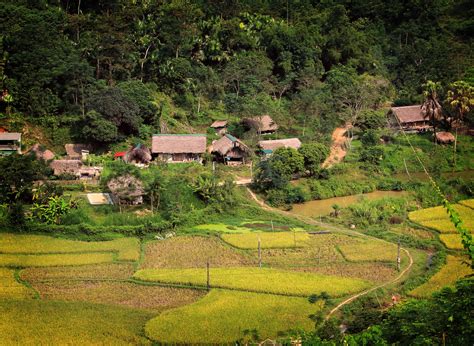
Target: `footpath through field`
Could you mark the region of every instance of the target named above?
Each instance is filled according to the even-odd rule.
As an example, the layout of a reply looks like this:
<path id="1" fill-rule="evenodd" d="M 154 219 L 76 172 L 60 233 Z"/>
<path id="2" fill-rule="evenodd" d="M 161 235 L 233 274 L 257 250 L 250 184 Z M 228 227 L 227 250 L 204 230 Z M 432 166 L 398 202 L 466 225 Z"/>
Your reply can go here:
<path id="1" fill-rule="evenodd" d="M 358 236 L 380 240 L 380 239 L 355 231 L 342 228 L 315 220 L 301 215 L 297 215 L 281 210 L 269 206 L 262 201 L 247 187 L 247 190 L 252 198 L 265 210 L 275 212 L 291 218 L 297 219 L 306 223 L 309 224 L 326 228 L 326 229 L 348 234 L 353 234 Z M 404 248 L 400 248 L 405 252 L 409 259 L 409 264 L 397 277 L 380 285 L 371 288 L 354 295 L 348 298 L 339 304 L 329 312 L 325 319 L 327 320 L 342 307 L 363 296 L 378 289 L 388 286 L 397 282 L 411 269 L 414 262 L 410 252 Z"/>
<path id="2" fill-rule="evenodd" d="M 346 148 L 347 138 L 345 135 L 347 131 L 351 126 L 347 124 L 343 127 L 339 127 L 334 130 L 332 134 L 332 142 L 329 155 L 322 165 L 323 168 L 329 168 L 335 164 L 341 162 L 345 157 L 347 152 Z"/>

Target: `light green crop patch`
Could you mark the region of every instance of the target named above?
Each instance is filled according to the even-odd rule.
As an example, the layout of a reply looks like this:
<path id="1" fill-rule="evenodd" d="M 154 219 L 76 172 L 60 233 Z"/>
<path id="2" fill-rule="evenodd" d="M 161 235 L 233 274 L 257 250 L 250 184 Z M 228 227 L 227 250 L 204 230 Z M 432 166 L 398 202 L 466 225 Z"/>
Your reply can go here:
<path id="1" fill-rule="evenodd" d="M 15 280 L 14 273 L 15 272 L 13 269 L 5 268 L 0 268 L 0 299 L 5 298 L 18 298 L 16 299 L 25 298 L 29 298 L 33 297 L 33 292 L 29 289 Z"/>
<path id="2" fill-rule="evenodd" d="M 219 223 L 215 224 L 205 224 L 199 225 L 194 227 L 194 229 L 202 231 L 216 232 L 221 233 L 245 233 L 252 232 L 252 229 L 248 228 L 249 227 L 235 226 Z"/>
<path id="3" fill-rule="evenodd" d="M 6 234 L 0 234 L 0 253 L 32 254 L 61 253 L 96 252 L 114 251 L 118 253 L 117 260 L 131 261 L 135 261 L 139 259 L 140 253 L 140 249 L 139 240 L 135 238 L 120 238 L 109 241 L 98 241 L 90 242 L 62 239 L 40 235 L 28 235 Z"/>
<path id="4" fill-rule="evenodd" d="M 257 249 L 259 240 L 260 238 L 260 244 L 261 248 L 291 248 L 307 246 L 310 236 L 305 232 L 294 231 L 296 232 L 258 232 L 239 234 L 223 234 L 221 237 L 224 241 L 236 247 L 244 249 Z"/>
<path id="5" fill-rule="evenodd" d="M 261 341 L 267 338 L 276 339 L 278 332 L 293 329 L 311 330 L 315 324 L 307 317 L 321 309 L 320 304 L 312 305 L 304 298 L 279 296 L 246 292 L 217 290 L 212 290 L 208 295 L 199 301 L 190 305 L 167 311 L 149 321 L 145 327 L 146 335 L 153 340 L 167 344 L 181 343 L 186 344 L 195 344 L 199 343 L 212 344 L 227 344 L 244 337 L 244 330 L 257 330 Z"/>
<path id="6" fill-rule="evenodd" d="M 347 278 L 318 274 L 280 270 L 267 268 L 243 267 L 239 268 L 210 268 L 210 283 L 211 287 L 234 289 L 246 291 L 260 292 L 291 295 L 298 296 L 307 296 L 316 293 L 326 292 L 331 296 L 336 297 L 360 291 L 370 286 L 370 282 L 359 279 Z M 192 286 L 206 286 L 207 278 L 207 273 L 205 268 L 191 268 L 187 269 L 147 269 L 139 270 L 133 278 L 145 281 L 187 285 Z"/>
<path id="7" fill-rule="evenodd" d="M 13 267 L 37 267 L 56 266 L 79 265 L 112 262 L 113 260 L 113 253 L 88 253 L 84 254 L 80 253 L 81 254 L 39 254 L 35 255 L 19 254 L 0 254 L 0 266 Z"/>

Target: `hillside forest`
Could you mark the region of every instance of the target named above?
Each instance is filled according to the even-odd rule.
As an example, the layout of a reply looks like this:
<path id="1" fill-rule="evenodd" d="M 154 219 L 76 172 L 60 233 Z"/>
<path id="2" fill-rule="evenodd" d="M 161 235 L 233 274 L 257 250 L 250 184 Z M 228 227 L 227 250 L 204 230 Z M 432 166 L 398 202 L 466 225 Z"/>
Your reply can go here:
<path id="1" fill-rule="evenodd" d="M 388 5 L 383 1 L 311 1 L 307 0 L 275 1 L 171 1 L 125 0 L 95 1 L 68 0 L 14 1 L 5 0 L 0 3 L 0 70 L 3 92 L 1 110 L 14 127 L 21 127 L 25 121 L 41 128 L 44 144 L 60 146 L 67 143 L 88 141 L 103 149 L 128 139 L 132 142 L 146 141 L 154 133 L 172 133 L 203 132 L 213 119 L 230 119 L 236 122 L 243 117 L 269 113 L 280 125 L 283 132 L 311 140 L 327 138 L 335 126 L 358 117 L 361 113 L 377 109 L 392 101 L 394 106 L 421 102 L 422 85 L 429 80 L 439 82 L 444 88 L 440 95 L 443 100 L 449 83 L 458 80 L 473 81 L 473 7 L 469 1 L 394 1 Z M 242 134 L 235 127 L 234 134 Z"/>

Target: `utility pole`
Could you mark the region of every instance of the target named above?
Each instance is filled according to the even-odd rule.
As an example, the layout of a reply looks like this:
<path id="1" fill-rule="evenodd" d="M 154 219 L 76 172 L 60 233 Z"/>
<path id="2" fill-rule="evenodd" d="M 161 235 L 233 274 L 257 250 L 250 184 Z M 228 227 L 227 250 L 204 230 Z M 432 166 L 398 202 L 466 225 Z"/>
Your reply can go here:
<path id="1" fill-rule="evenodd" d="M 259 236 L 258 241 L 258 257 L 259 265 L 260 269 L 262 267 L 262 263 L 261 248 L 261 240 Z"/>
<path id="2" fill-rule="evenodd" d="M 207 289 L 209 292 L 210 288 L 210 272 L 209 267 L 210 269 L 209 259 L 206 264 L 207 270 Z"/>
<path id="3" fill-rule="evenodd" d="M 397 258 L 397 270 L 400 271 L 401 260 L 400 255 L 400 237 L 398 240 Z"/>
<path id="4" fill-rule="evenodd" d="M 271 223 L 272 233 L 274 230 L 273 219 L 272 221 L 271 219 Z"/>

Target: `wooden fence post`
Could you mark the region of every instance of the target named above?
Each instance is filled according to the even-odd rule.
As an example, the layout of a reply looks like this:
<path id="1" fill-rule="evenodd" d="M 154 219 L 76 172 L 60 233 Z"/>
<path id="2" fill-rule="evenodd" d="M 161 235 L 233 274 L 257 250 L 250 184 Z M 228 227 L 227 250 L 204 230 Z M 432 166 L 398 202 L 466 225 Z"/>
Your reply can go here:
<path id="1" fill-rule="evenodd" d="M 259 236 L 258 241 L 258 255 L 259 265 L 260 269 L 262 267 L 262 263 L 261 248 L 261 240 Z"/>
<path id="2" fill-rule="evenodd" d="M 400 237 L 398 240 L 397 258 L 397 270 L 400 271 L 401 260 L 400 255 Z"/>

